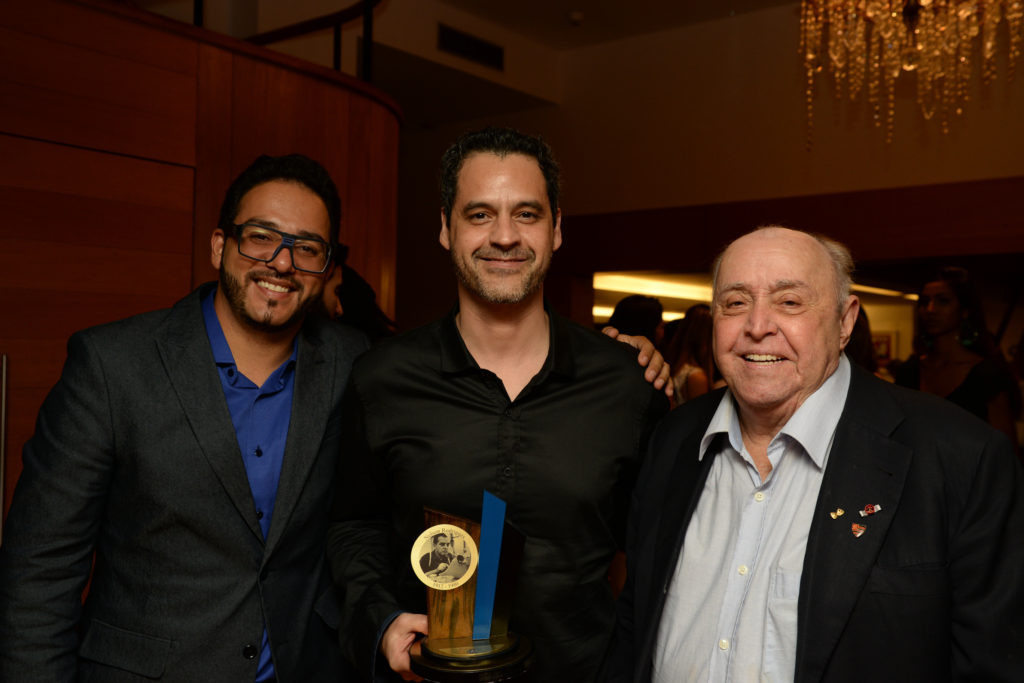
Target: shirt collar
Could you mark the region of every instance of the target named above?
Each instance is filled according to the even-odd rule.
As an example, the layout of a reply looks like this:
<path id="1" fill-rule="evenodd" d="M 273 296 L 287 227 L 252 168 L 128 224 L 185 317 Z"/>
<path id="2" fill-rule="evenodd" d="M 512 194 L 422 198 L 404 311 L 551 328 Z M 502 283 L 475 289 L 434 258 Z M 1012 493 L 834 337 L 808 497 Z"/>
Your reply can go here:
<path id="1" fill-rule="evenodd" d="M 466 347 L 456 324 L 456 317 L 460 306 L 456 303 L 445 318 L 440 321 L 441 372 L 448 374 L 459 374 L 479 370 L 479 366 Z M 549 349 L 543 368 L 537 377 L 543 377 L 549 372 L 571 377 L 576 373 L 568 321 L 552 311 L 546 300 L 543 308 L 549 317 Z"/>
<path id="2" fill-rule="evenodd" d="M 201 305 L 205 325 L 215 362 L 219 366 L 234 365 L 233 355 L 227 342 L 222 328 L 216 315 L 214 304 L 217 287 L 214 287 L 202 300 Z"/>
<path id="3" fill-rule="evenodd" d="M 214 300 L 218 288 L 214 287 L 201 299 L 201 307 L 207 334 L 215 362 L 218 367 L 235 367 L 235 362 L 230 347 L 227 342 L 221 325 L 215 311 Z M 298 336 L 297 334 L 293 344 L 291 356 L 279 369 L 287 370 L 294 366 L 297 356 Z"/>
<path id="4" fill-rule="evenodd" d="M 824 467 L 831 445 L 833 436 L 844 408 L 850 384 L 850 366 L 845 354 L 840 354 L 837 370 L 810 396 L 806 399 L 773 439 L 778 439 L 780 435 L 784 435 L 799 443 L 819 468 Z M 726 390 L 702 439 L 698 457 L 702 459 L 718 434 L 725 434 L 732 448 L 742 453 L 743 445 L 739 421 L 739 414 L 730 391 Z"/>

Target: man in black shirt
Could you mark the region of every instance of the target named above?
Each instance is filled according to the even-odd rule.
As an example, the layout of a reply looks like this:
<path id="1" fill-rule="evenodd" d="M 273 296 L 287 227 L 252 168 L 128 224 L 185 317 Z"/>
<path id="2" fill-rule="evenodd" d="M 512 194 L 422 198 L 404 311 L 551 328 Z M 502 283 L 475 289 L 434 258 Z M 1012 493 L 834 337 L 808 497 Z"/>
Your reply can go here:
<path id="1" fill-rule="evenodd" d="M 440 242 L 450 253 L 458 278 L 458 304 L 447 318 L 380 344 L 356 363 L 345 402 L 344 451 L 328 548 L 335 580 L 343 595 L 342 643 L 357 666 L 378 675 L 390 668 L 410 680 L 408 648 L 427 627 L 424 586 L 415 579 L 408 553 L 424 526 L 423 506 L 478 520 L 484 489 L 507 502 L 509 520 L 526 538 L 511 628 L 531 638 L 536 652 L 535 681 L 588 681 L 595 677 L 613 627 L 613 596 L 606 577 L 611 559 L 621 544 L 629 495 L 649 430 L 667 408 L 666 398 L 643 379 L 632 348 L 565 320 L 545 308 L 542 284 L 554 251 L 561 245 L 557 164 L 543 141 L 506 129 L 488 129 L 462 136 L 442 158 L 442 208 Z"/>

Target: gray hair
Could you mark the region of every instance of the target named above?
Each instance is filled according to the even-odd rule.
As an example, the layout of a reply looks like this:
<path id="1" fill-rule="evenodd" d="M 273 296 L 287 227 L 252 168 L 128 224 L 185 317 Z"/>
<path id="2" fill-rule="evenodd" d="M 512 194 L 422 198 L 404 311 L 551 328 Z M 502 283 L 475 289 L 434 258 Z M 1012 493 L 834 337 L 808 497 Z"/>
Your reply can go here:
<path id="1" fill-rule="evenodd" d="M 804 234 L 814 238 L 826 252 L 832 265 L 836 290 L 836 303 L 838 312 L 841 314 L 851 291 L 854 262 L 849 249 L 842 243 L 820 234 L 796 229 L 781 225 L 764 225 L 742 236 L 766 229 L 783 229 Z M 712 270 L 712 292 L 713 302 L 717 299 L 719 270 L 724 255 L 728 249 L 736 240 L 733 240 L 718 254 L 713 263 Z"/>

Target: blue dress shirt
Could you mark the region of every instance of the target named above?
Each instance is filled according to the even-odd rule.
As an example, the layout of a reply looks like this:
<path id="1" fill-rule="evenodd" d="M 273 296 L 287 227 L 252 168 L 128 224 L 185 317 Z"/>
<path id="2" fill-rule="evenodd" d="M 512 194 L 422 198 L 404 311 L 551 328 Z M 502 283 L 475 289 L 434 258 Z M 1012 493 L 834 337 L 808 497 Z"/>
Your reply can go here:
<path id="1" fill-rule="evenodd" d="M 265 540 L 269 534 L 288 432 L 294 387 L 294 373 L 297 346 L 293 346 L 292 355 L 259 387 L 239 372 L 214 309 L 215 289 L 201 302 L 207 333 L 235 431 L 255 506 L 254 510 Z M 274 670 L 267 632 L 264 628 L 256 681 L 260 683 L 274 678 Z"/>

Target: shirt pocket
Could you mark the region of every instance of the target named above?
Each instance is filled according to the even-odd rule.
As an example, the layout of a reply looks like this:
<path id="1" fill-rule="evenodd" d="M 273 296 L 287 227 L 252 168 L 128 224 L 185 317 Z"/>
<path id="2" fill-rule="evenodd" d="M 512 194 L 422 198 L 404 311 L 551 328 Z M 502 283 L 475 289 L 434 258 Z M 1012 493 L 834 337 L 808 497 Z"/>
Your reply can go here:
<path id="1" fill-rule="evenodd" d="M 792 681 L 794 672 L 796 645 L 798 604 L 801 576 L 799 572 L 776 571 L 770 583 L 765 626 L 762 677 L 762 681 Z"/>

